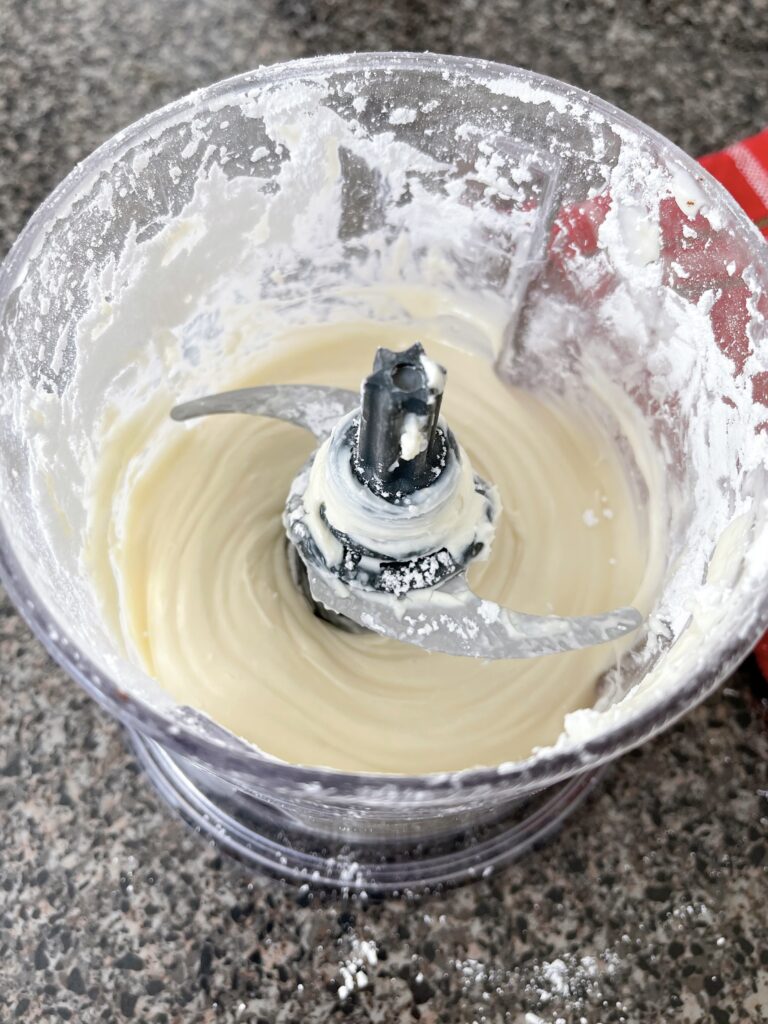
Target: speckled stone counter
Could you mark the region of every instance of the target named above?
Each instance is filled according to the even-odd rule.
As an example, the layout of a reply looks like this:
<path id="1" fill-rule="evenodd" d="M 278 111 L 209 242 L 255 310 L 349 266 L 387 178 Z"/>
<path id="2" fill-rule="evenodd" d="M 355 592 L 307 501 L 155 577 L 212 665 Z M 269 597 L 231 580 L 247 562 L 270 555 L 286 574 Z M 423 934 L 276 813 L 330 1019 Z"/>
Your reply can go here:
<path id="1" fill-rule="evenodd" d="M 319 1024 L 329 1020 L 447 1024 L 657 1024 L 661 1021 L 736 1023 L 768 1021 L 768 690 L 748 665 L 710 701 L 661 738 L 621 760 L 554 843 L 498 875 L 453 892 L 390 902 L 330 900 L 251 874 L 173 818 L 140 776 L 119 728 L 52 664 L 5 600 L 0 599 L 0 1021 L 149 1022 L 160 1024 L 219 1022 Z M 608 0 L 569 2 L 387 0 L 377 7 L 324 0 L 145 2 L 134 0 L 0 0 L 0 249 L 4 252 L 34 207 L 77 160 L 130 120 L 194 87 L 265 62 L 322 52 L 362 49 L 429 49 L 490 57 L 562 77 L 621 104 L 696 154 L 758 129 L 768 120 L 768 11 L 765 0 L 618 3 Z"/>

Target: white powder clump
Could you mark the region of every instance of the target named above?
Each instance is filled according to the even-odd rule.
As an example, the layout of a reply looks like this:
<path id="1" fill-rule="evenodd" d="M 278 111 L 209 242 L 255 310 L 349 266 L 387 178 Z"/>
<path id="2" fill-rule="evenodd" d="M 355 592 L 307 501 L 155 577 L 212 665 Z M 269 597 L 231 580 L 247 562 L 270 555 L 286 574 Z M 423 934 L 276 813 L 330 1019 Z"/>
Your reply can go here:
<path id="1" fill-rule="evenodd" d="M 411 108 L 400 107 L 396 108 L 391 111 L 388 119 L 390 124 L 395 125 L 401 125 L 413 123 L 416 119 L 417 113 L 415 109 Z"/>
<path id="2" fill-rule="evenodd" d="M 550 962 L 544 962 L 543 967 L 543 974 L 549 985 L 551 992 L 558 995 L 569 995 L 568 969 L 563 960 L 558 958 Z"/>
<path id="3" fill-rule="evenodd" d="M 354 938 L 350 956 L 340 965 L 339 971 L 341 979 L 341 984 L 337 991 L 337 996 L 340 1002 L 344 1002 L 353 992 L 362 990 L 367 987 L 369 982 L 368 971 L 378 963 L 377 945 L 371 940 L 363 940 Z"/>
<path id="4" fill-rule="evenodd" d="M 413 413 L 407 413 L 404 418 L 403 429 L 400 440 L 401 458 L 405 461 L 411 461 L 426 449 L 428 442 L 426 430 L 426 418 Z"/>
<path id="5" fill-rule="evenodd" d="M 488 625 L 492 625 L 499 619 L 501 611 L 500 606 L 492 602 L 483 600 L 479 605 L 478 613 L 484 622 Z"/>

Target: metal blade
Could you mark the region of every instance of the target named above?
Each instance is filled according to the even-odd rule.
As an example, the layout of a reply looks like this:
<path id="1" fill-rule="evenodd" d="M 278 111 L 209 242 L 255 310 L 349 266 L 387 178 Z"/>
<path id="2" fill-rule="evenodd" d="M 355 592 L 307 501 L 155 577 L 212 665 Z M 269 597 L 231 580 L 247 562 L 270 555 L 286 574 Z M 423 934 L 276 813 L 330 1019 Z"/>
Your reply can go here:
<path id="1" fill-rule="evenodd" d="M 587 647 L 616 640 L 642 625 L 643 617 L 635 608 L 623 608 L 596 615 L 579 617 L 535 616 L 506 609 L 471 592 L 463 572 L 438 586 L 396 597 L 349 586 L 305 563 L 312 597 L 322 605 L 372 631 L 436 652 L 490 660 L 529 658 Z M 355 391 L 331 387 L 287 384 L 240 389 L 199 398 L 173 407 L 171 416 L 176 422 L 213 414 L 238 413 L 281 419 L 309 430 L 322 442 L 340 418 L 358 407 L 361 399 Z"/>
<path id="2" fill-rule="evenodd" d="M 240 389 L 202 397 L 175 406 L 170 414 L 175 421 L 184 421 L 207 415 L 229 413 L 240 413 L 284 420 L 309 430 L 321 441 L 328 436 L 339 419 L 359 406 L 361 398 L 357 392 L 342 388 L 308 385 L 283 384 Z"/>
<path id="3" fill-rule="evenodd" d="M 579 617 L 540 616 L 520 613 L 481 598 L 471 591 L 463 574 L 457 575 L 440 586 L 410 593 L 398 598 L 341 585 L 323 576 L 312 565 L 306 565 L 312 596 L 331 610 L 352 619 L 370 630 L 435 652 L 492 660 L 529 658 L 583 648 L 620 639 L 641 625 L 644 617 L 636 609 L 629 607 L 595 615 Z"/>

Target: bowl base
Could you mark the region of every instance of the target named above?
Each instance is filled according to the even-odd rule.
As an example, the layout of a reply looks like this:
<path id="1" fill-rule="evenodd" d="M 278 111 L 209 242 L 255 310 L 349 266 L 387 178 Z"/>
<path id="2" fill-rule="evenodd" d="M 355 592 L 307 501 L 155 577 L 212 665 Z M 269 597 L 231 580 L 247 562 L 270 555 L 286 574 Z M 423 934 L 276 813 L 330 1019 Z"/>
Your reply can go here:
<path id="1" fill-rule="evenodd" d="M 512 809 L 505 817 L 443 838 L 382 844 L 359 844 L 327 836 L 314 836 L 288 825 L 285 819 L 267 804 L 260 804 L 256 815 L 251 804 L 245 816 L 227 800 L 216 802 L 195 783 L 161 745 L 134 731 L 127 730 L 135 754 L 156 791 L 190 826 L 214 839 L 222 849 L 247 864 L 299 885 L 369 895 L 395 895 L 460 884 L 488 875 L 546 842 L 559 830 L 568 815 L 576 809 L 597 784 L 605 768 L 585 772 L 540 792 Z"/>

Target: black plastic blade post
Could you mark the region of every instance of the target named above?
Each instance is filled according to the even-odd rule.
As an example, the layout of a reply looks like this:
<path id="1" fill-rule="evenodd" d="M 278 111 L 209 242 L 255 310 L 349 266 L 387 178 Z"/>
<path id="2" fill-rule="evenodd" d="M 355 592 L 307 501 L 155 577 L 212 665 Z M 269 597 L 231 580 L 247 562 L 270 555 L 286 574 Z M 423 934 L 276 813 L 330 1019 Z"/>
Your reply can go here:
<path id="1" fill-rule="evenodd" d="M 357 475 L 374 493 L 394 502 L 431 484 L 439 475 L 445 463 L 447 442 L 438 425 L 445 371 L 439 366 L 437 375 L 429 373 L 422 344 L 416 343 L 404 351 L 398 353 L 381 347 L 376 354 L 372 374 L 363 382 L 361 413 L 354 466 Z"/>

